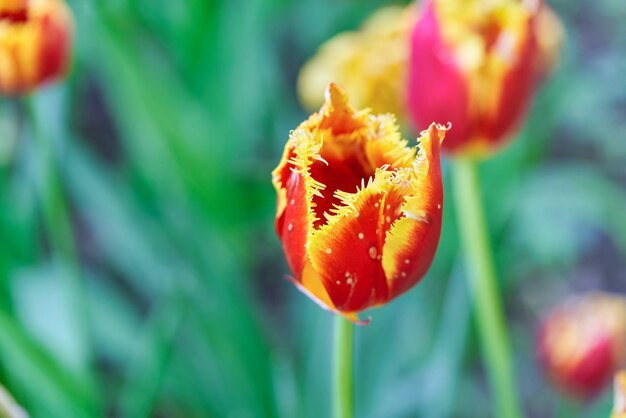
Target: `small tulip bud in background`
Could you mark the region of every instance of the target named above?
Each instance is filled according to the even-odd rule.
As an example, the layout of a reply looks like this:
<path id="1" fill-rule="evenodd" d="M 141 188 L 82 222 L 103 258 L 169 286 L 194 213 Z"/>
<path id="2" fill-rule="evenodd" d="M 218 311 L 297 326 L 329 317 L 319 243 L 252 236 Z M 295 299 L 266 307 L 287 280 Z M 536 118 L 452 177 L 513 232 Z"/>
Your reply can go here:
<path id="1" fill-rule="evenodd" d="M 0 0 L 0 94 L 13 95 L 28 93 L 45 83 L 61 78 L 65 75 L 69 59 L 72 28 L 72 18 L 68 7 L 63 0 Z"/>
<path id="2" fill-rule="evenodd" d="M 324 105 L 291 133 L 279 165 L 273 172 L 273 183 L 277 192 L 276 229 L 293 275 L 293 281 L 300 289 L 325 308 L 358 322 L 357 313 L 371 307 L 383 305 L 408 290 L 422 278 L 432 262 L 439 240 L 441 228 L 443 197 L 439 150 L 446 128 L 432 124 L 419 140 L 419 150 L 401 138 L 394 117 L 390 115 L 373 115 L 368 111 L 357 111 L 349 103 L 345 91 L 332 83 L 328 88 Z"/>
<path id="3" fill-rule="evenodd" d="M 538 81 L 553 67 L 562 31 L 559 21 L 543 2 L 511 0 L 488 2 L 473 0 L 427 0 L 412 32 L 408 90 L 408 107 L 416 129 L 423 129 L 433 120 L 451 122 L 453 127 L 443 145 L 443 151 L 453 155 L 484 155 L 500 147 L 514 132 L 524 117 Z M 540 33 L 543 29 L 550 33 Z"/>
<path id="4" fill-rule="evenodd" d="M 626 300 L 622 297 L 601 293 L 594 293 L 585 296 L 572 298 L 550 312 L 543 322 L 539 337 L 539 355 L 541 362 L 552 381 L 568 394 L 583 399 L 591 398 L 607 386 L 614 374 L 626 362 Z"/>

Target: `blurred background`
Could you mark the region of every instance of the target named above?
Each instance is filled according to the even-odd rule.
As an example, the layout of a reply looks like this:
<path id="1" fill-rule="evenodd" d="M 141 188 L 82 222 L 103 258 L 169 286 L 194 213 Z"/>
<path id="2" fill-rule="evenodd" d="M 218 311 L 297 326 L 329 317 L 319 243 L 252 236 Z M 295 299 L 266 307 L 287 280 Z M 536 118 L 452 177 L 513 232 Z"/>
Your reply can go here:
<path id="1" fill-rule="evenodd" d="M 69 80 L 43 89 L 31 98 L 30 114 L 19 101 L 2 99 L 0 112 L 0 380 L 32 417 L 254 417 L 313 418 L 329 416 L 330 339 L 332 318 L 283 279 L 289 272 L 273 229 L 275 194 L 269 179 L 290 131 L 307 116 L 297 99 L 295 86 L 299 69 L 324 41 L 341 31 L 355 29 L 373 11 L 392 2 L 377 0 L 185 0 L 70 1 L 76 19 L 74 63 Z M 611 404 L 610 390 L 579 408 L 550 385 L 537 362 L 534 347 L 541 315 L 568 295 L 597 289 L 626 293 L 626 3 L 622 0 L 581 1 L 553 0 L 549 2 L 565 22 L 567 34 L 558 71 L 543 85 L 517 141 L 481 168 L 484 193 L 513 346 L 518 381 L 528 417 L 608 417 Z M 432 269 L 422 283 L 397 301 L 372 312 L 372 324 L 357 329 L 356 386 L 357 417 L 489 417 L 490 398 L 458 250 L 454 212 L 447 202 L 441 246 Z M 63 190 L 81 266 L 53 250 L 40 198 L 57 186 Z M 37 137 L 45 137 L 57 167 L 56 181 L 34 151 Z M 64 205 L 57 201 L 51 218 L 63 221 Z"/>

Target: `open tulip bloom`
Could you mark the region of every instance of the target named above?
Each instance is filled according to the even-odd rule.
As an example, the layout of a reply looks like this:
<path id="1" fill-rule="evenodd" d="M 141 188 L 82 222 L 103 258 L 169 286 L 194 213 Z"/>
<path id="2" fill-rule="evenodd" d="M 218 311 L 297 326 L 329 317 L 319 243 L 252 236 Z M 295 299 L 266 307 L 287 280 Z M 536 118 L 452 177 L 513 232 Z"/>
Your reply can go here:
<path id="1" fill-rule="evenodd" d="M 373 115 L 367 110 L 357 111 L 351 107 L 344 90 L 332 83 L 326 92 L 326 101 L 321 109 L 292 132 L 279 165 L 273 172 L 273 183 L 277 192 L 276 230 L 282 242 L 287 260 L 293 274 L 293 281 L 300 289 L 325 308 L 343 315 L 353 321 L 358 321 L 357 313 L 369 308 L 382 305 L 406 291 L 418 282 L 430 266 L 438 244 L 441 227 L 443 198 L 439 151 L 446 129 L 433 123 L 420 139 L 420 149 L 408 146 L 408 141 L 401 138 L 393 115 Z"/>

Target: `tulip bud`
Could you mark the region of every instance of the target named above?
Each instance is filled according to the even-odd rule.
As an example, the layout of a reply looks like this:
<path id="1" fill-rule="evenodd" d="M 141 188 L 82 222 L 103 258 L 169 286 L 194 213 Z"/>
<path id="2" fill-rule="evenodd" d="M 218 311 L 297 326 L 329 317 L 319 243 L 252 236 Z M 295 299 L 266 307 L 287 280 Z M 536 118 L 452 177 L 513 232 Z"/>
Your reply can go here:
<path id="1" fill-rule="evenodd" d="M 352 103 L 358 107 L 368 107 L 377 113 L 394 113 L 402 118 L 405 113 L 406 89 L 405 82 L 409 51 L 409 39 L 415 13 L 413 7 L 388 6 L 380 9 L 370 16 L 358 31 L 340 33 L 322 45 L 316 55 L 304 65 L 300 73 L 298 83 L 298 92 L 303 105 L 312 110 L 319 108 L 324 101 L 323 92 L 331 81 L 342 85 L 350 95 Z"/>
<path id="2" fill-rule="evenodd" d="M 432 262 L 440 237 L 443 197 L 439 150 L 446 128 L 433 124 L 421 135 L 419 151 L 401 138 L 394 117 L 390 115 L 372 115 L 369 110 L 357 111 L 349 104 L 345 91 L 333 83 L 327 88 L 325 105 L 291 133 L 279 165 L 272 173 L 273 183 L 277 193 L 276 229 L 297 287 L 325 308 L 341 314 L 354 321 L 358 321 L 357 313 L 371 307 L 382 305 L 408 290 L 422 278 Z"/>
<path id="3" fill-rule="evenodd" d="M 66 72 L 69 56 L 72 26 L 71 13 L 63 0 L 5 0 L 0 2 L 0 93 L 6 95 L 14 95 L 28 93 L 44 83 L 61 78 Z"/>
<path id="4" fill-rule="evenodd" d="M 621 371 L 615 376 L 614 383 L 614 400 L 613 413 L 611 418 L 626 418 L 626 371 Z"/>
<path id="5" fill-rule="evenodd" d="M 483 155 L 501 146 L 504 140 L 511 135 L 523 119 L 537 83 L 552 62 L 549 55 L 554 55 L 558 40 L 551 35 L 537 32 L 559 24 L 552 13 L 549 17 L 542 16 L 551 11 L 539 1 L 504 0 L 489 2 L 474 0 L 428 0 L 412 32 L 408 82 L 408 107 L 416 129 L 423 129 L 431 120 L 450 121 L 453 127 L 443 146 L 444 151 L 453 155 Z M 549 36 L 555 42 L 545 42 L 538 46 L 538 38 Z"/>
<path id="6" fill-rule="evenodd" d="M 585 399 L 592 397 L 605 387 L 617 369 L 624 365 L 626 358 L 626 302 L 624 298 L 602 293 L 595 293 L 570 299 L 550 312 L 543 324 L 539 338 L 539 356 L 550 378 L 564 391 L 574 396 Z"/>

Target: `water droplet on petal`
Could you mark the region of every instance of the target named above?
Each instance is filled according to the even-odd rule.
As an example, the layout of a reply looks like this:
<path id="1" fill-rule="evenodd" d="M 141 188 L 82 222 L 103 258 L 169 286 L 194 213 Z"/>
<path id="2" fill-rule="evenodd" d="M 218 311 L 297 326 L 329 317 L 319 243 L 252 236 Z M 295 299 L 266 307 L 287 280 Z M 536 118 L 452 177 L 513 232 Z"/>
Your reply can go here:
<path id="1" fill-rule="evenodd" d="M 376 247 L 373 246 L 369 248 L 369 255 L 372 259 L 376 259 L 377 257 L 377 251 Z"/>

